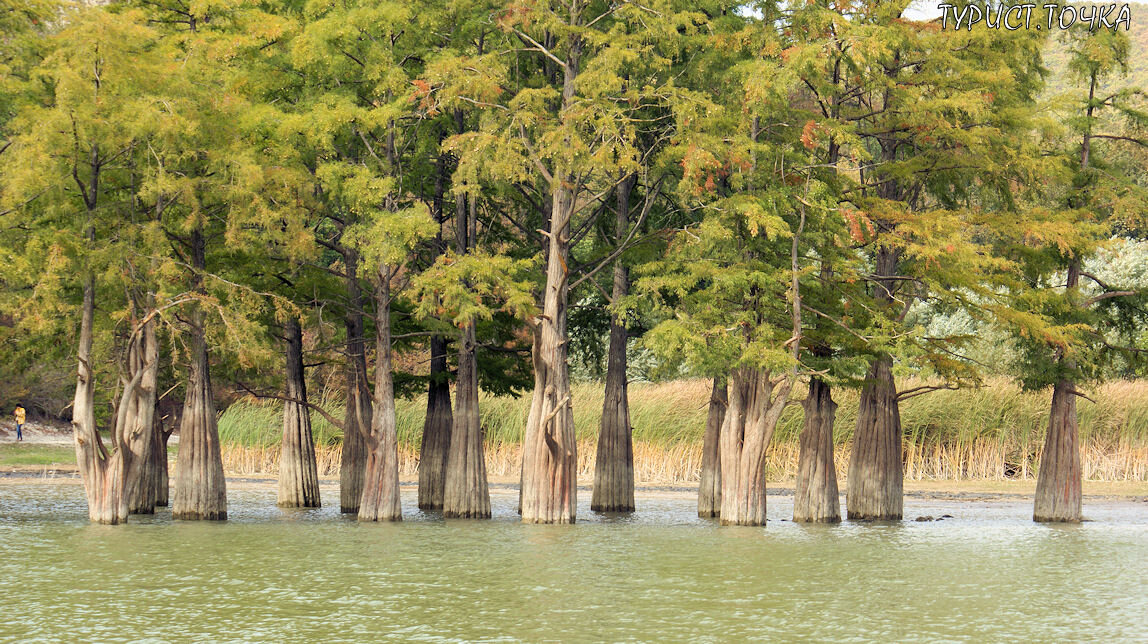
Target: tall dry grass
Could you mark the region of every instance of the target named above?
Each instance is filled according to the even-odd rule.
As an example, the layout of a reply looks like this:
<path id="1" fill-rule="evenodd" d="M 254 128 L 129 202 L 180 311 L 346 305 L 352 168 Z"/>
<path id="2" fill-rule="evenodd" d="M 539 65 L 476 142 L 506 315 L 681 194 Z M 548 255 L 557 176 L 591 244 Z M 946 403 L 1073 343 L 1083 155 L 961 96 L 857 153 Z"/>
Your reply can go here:
<path id="1" fill-rule="evenodd" d="M 1035 478 L 1048 420 L 1050 392 L 1025 392 L 1002 378 L 976 390 L 940 391 L 902 401 L 901 412 L 904 435 L 905 476 L 909 479 L 989 480 Z M 702 379 L 653 384 L 636 383 L 630 386 L 631 421 L 634 428 L 636 477 L 643 483 L 696 482 L 710 385 Z M 1148 480 L 1148 381 L 1122 381 L 1096 386 L 1087 393 L 1098 402 L 1078 400 L 1084 475 L 1089 480 Z M 242 401 L 228 408 L 219 421 L 226 470 L 238 473 L 277 473 L 281 402 Z M 483 396 L 480 406 L 486 441 L 488 472 L 493 478 L 516 478 L 529 398 Z M 603 395 L 601 384 L 581 383 L 574 386 L 572 396 L 579 447 L 579 476 L 591 478 Z M 796 472 L 798 438 L 803 420 L 800 405 L 792 405 L 782 417 L 769 453 L 768 465 L 771 479 L 792 478 Z M 417 472 L 417 456 L 425 409 L 425 398 L 398 401 L 397 416 L 402 474 L 411 477 Z M 858 392 L 841 389 L 833 394 L 839 406 L 834 436 L 838 475 L 844 477 L 858 404 Z M 340 433 L 315 413 L 313 420 L 321 475 L 338 473 Z M 342 415 L 342 401 L 328 399 L 321 404 L 337 417 Z M 903 389 L 920 383 L 904 382 Z"/>

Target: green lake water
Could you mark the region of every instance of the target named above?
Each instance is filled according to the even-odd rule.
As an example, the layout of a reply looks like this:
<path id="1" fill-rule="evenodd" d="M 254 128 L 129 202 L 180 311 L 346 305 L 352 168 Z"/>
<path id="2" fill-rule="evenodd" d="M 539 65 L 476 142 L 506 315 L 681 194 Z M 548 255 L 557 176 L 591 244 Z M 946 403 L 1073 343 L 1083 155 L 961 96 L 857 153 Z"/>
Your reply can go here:
<path id="1" fill-rule="evenodd" d="M 639 512 L 625 517 L 589 513 L 589 491 L 580 490 L 579 522 L 572 526 L 523 526 L 515 513 L 516 493 L 507 489 L 493 494 L 494 521 L 461 521 L 417 512 L 413 489 L 403 492 L 404 523 L 363 525 L 337 513 L 338 490 L 325 487 L 320 511 L 284 511 L 275 507 L 275 490 L 268 486 L 229 490 L 230 520 L 223 523 L 172 522 L 169 511 L 116 527 L 88 524 L 82 491 L 78 485 L 0 484 L 0 641 L 367 641 L 371 640 L 646 641 L 830 640 L 835 641 L 1148 641 L 1148 503 L 1131 501 L 1086 503 L 1087 523 L 1071 526 L 1033 524 L 1029 502 L 906 499 L 906 522 L 809 526 L 790 523 L 792 497 L 771 495 L 767 528 L 730 528 L 697 518 L 692 496 L 638 496 Z M 915 522 L 917 515 L 953 515 L 941 521 Z"/>

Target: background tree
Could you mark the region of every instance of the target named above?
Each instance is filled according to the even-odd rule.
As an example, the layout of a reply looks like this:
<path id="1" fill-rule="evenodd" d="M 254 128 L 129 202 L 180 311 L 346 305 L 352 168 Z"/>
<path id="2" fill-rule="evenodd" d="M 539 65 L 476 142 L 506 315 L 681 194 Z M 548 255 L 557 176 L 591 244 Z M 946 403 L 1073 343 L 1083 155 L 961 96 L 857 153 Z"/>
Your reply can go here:
<path id="1" fill-rule="evenodd" d="M 1118 153 L 1121 147 L 1148 147 L 1148 140 L 1142 133 L 1148 119 L 1140 89 L 1126 88 L 1107 93 L 1097 91 L 1105 80 L 1127 68 L 1128 40 L 1123 32 L 1070 30 L 1065 37 L 1070 55 L 1069 67 L 1077 84 L 1070 97 L 1067 133 L 1061 140 L 1059 181 L 1027 183 L 1024 215 L 1013 228 L 999 227 L 1009 245 L 998 252 L 1017 261 L 1022 271 L 1010 290 L 1013 297 L 996 313 L 1018 336 L 1021 382 L 1027 389 L 1053 387 L 1048 431 L 1041 456 L 1034 507 L 1034 521 L 1081 521 L 1081 463 L 1076 398 L 1087 397 L 1080 385 L 1103 375 L 1105 366 L 1122 359 L 1141 363 L 1145 355 L 1136 335 L 1145 323 L 1145 292 L 1135 285 L 1109 281 L 1085 268 L 1085 260 L 1113 242 L 1113 236 L 1144 231 L 1148 194 L 1129 172 L 1109 164 L 1104 153 Z M 1127 130 L 1118 129 L 1122 122 L 1133 126 Z"/>

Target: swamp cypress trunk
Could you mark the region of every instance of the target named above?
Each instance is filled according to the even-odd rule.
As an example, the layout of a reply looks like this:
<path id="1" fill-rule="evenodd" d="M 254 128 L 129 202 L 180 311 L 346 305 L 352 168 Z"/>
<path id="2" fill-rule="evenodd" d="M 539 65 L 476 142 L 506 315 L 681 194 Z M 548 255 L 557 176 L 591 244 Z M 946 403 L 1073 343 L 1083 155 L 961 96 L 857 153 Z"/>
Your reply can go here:
<path id="1" fill-rule="evenodd" d="M 306 405 L 307 398 L 303 358 L 302 333 L 298 320 L 290 319 L 285 323 L 286 349 L 286 369 L 285 396 L 288 400 L 284 402 L 280 463 L 277 498 L 277 505 L 284 507 L 300 507 L 317 508 L 321 505 L 315 452 L 309 410 Z"/>
<path id="2" fill-rule="evenodd" d="M 728 404 L 727 386 L 724 378 L 714 378 L 705 428 L 698 498 L 698 515 L 705 519 L 720 516 L 721 498 L 721 473 L 719 443 L 720 435 Z"/>
<path id="3" fill-rule="evenodd" d="M 166 441 L 163 433 L 162 424 L 159 418 L 159 408 L 157 404 L 152 414 L 151 446 L 141 474 L 141 485 L 150 488 L 151 509 L 144 509 L 142 501 L 138 508 L 132 508 L 131 513 L 148 514 L 153 514 L 156 507 L 164 507 L 168 504 L 166 448 Z"/>
<path id="4" fill-rule="evenodd" d="M 523 521 L 529 523 L 574 523 L 576 515 L 576 476 L 577 464 L 575 431 L 571 404 L 567 352 L 567 296 L 568 282 L 566 268 L 569 250 L 569 217 L 573 204 L 573 195 L 567 190 L 558 187 L 555 194 L 554 215 L 551 226 L 543 311 L 533 328 L 534 340 L 532 350 L 535 384 L 525 435 L 521 492 L 521 512 Z"/>
<path id="5" fill-rule="evenodd" d="M 431 511 L 441 510 L 444 504 L 446 472 L 453 420 L 451 404 L 447 355 L 447 339 L 442 336 L 432 336 L 430 340 L 431 359 L 426 411 L 419 458 L 418 506 L 420 510 Z M 440 153 L 437 160 L 434 204 L 433 209 L 438 227 L 434 244 L 432 261 L 443 253 L 448 248 L 443 233 L 443 225 L 449 218 L 446 213 L 444 203 L 445 188 L 449 173 L 446 162 L 447 155 Z M 465 212 L 466 195 L 461 193 L 455 197 L 456 216 L 462 217 Z M 462 134 L 465 124 L 463 110 L 455 110 L 457 133 Z"/>
<path id="6" fill-rule="evenodd" d="M 1048 431 L 1042 454 L 1036 489 L 1034 507 L 1034 521 L 1045 522 L 1080 522 L 1082 517 L 1082 470 L 1078 436 L 1078 422 L 1075 398 L 1075 384 L 1068 380 L 1061 380 L 1054 385 Z"/>
<path id="7" fill-rule="evenodd" d="M 1076 385 L 1071 379 L 1063 378 L 1054 385 L 1050 414 L 1049 427 L 1041 457 L 1034 503 L 1034 521 L 1047 522 L 1080 522 L 1082 518 L 1082 469 L 1079 445 L 1078 418 L 1076 408 Z M 1069 265 L 1067 273 L 1066 290 L 1078 288 L 1082 268 L 1078 258 L 1074 258 Z M 1081 165 L 1085 169 L 1088 164 L 1089 139 L 1086 135 Z M 1062 356 L 1058 359 L 1071 371 L 1075 370 L 1076 364 L 1072 359 Z"/>
<path id="8" fill-rule="evenodd" d="M 419 472 L 418 507 L 422 510 L 442 510 L 445 491 L 445 482 L 447 475 L 447 456 L 450 445 L 453 420 L 448 373 L 446 338 L 435 336 L 430 340 L 431 362 L 427 408 L 420 451 Z"/>
<path id="9" fill-rule="evenodd" d="M 602 512 L 632 512 L 635 508 L 632 433 L 628 405 L 626 369 L 626 329 L 613 318 L 611 324 L 609 355 L 603 410 L 598 441 L 591 509 Z M 614 296 L 619 296 L 617 271 L 625 272 L 624 268 L 616 267 Z"/>
<path id="10" fill-rule="evenodd" d="M 90 364 L 92 341 L 94 309 L 94 280 L 89 276 L 85 282 L 81 318 L 81 326 L 77 354 L 78 366 L 76 390 L 72 407 L 72 421 L 76 450 L 77 464 L 84 484 L 90 521 L 109 524 L 123 523 L 127 518 L 127 502 L 123 497 L 122 478 L 123 472 L 121 455 L 109 455 L 96 429 L 94 413 L 94 386 Z"/>
<path id="11" fill-rule="evenodd" d="M 227 516 L 226 485 L 221 458 L 216 411 L 210 378 L 208 354 L 205 333 L 205 314 L 197 307 L 190 313 L 188 340 L 190 366 L 180 427 L 180 445 L 177 458 L 175 482 L 176 487 L 172 502 L 173 519 L 202 520 L 225 520 Z M 192 235 L 193 266 L 196 271 L 195 288 L 199 288 L 198 272 L 205 268 L 205 245 L 201 230 L 195 230 Z"/>
<path id="12" fill-rule="evenodd" d="M 800 439 L 799 461 L 796 482 L 793 521 L 800 522 L 836 523 L 840 521 L 839 491 L 835 472 L 833 448 L 833 429 L 837 404 L 832 400 L 830 385 L 819 378 L 813 377 L 810 381 L 808 395 L 804 403 L 804 424 Z"/>
<path id="13" fill-rule="evenodd" d="M 627 389 L 627 329 L 616 314 L 612 314 L 603 410 L 597 447 L 595 473 L 591 507 L 592 511 L 611 512 L 632 512 L 635 508 L 633 451 Z M 621 245 L 628 231 L 629 197 L 636 179 L 631 177 L 621 181 L 617 189 L 617 210 L 615 224 L 615 242 Z M 629 288 L 628 270 L 620 258 L 615 261 L 611 302 L 616 302 L 627 295 Z"/>
<path id="14" fill-rule="evenodd" d="M 724 525 L 766 525 L 766 486 L 765 455 L 780 416 L 787 403 L 792 381 L 787 379 L 775 388 L 770 381 L 770 373 L 750 368 L 738 368 L 733 371 L 730 381 L 729 404 L 720 433 L 721 487 L 720 523 Z"/>
<path id="15" fill-rule="evenodd" d="M 139 514 L 154 514 L 157 497 L 155 479 L 157 475 L 153 454 L 157 440 L 154 421 L 156 408 L 158 369 L 158 347 L 154 318 L 149 318 L 137 327 L 129 344 L 128 359 L 128 375 L 136 384 L 129 389 L 125 387 L 116 418 L 115 439 L 119 450 L 124 452 L 125 495 L 130 513 Z M 140 374 L 137 383 L 136 374 Z"/>
<path id="16" fill-rule="evenodd" d="M 130 512 L 154 512 L 154 489 L 146 478 L 146 465 L 152 449 L 151 445 L 158 357 L 156 347 L 154 319 L 149 319 L 141 325 L 135 325 L 128 343 L 126 366 L 127 377 L 113 419 L 112 434 L 113 452 L 108 452 L 96 430 L 94 416 L 94 386 L 90 364 L 94 310 L 94 283 L 90 277 L 85 285 L 78 358 L 79 365 L 77 387 L 73 405 L 73 422 L 77 459 L 88 503 L 90 519 L 99 523 L 116 524 L 125 522 Z"/>
<path id="17" fill-rule="evenodd" d="M 391 353 L 390 306 L 390 282 L 392 275 L 389 267 L 380 265 L 376 290 L 376 354 L 374 403 L 371 431 L 366 440 L 367 460 L 362 497 L 358 515 L 359 521 L 398 521 L 402 519 L 399 489 L 396 420 Z"/>
<path id="18" fill-rule="evenodd" d="M 886 354 L 877 358 L 872 364 L 860 396 L 858 416 L 847 479 L 847 518 L 854 519 L 897 520 L 902 519 L 903 505 L 902 434 L 896 388 L 892 372 L 892 358 Z"/>
<path id="19" fill-rule="evenodd" d="M 574 523 L 576 518 L 577 472 L 576 439 L 570 393 L 567 328 L 569 276 L 570 224 L 576 207 L 574 189 L 579 183 L 578 177 L 562 173 L 551 181 L 551 215 L 546 230 L 546 279 L 544 288 L 542 313 L 534 322 L 532 354 L 535 383 L 525 434 L 520 492 L 520 511 L 524 523 Z M 573 105 L 582 44 L 580 38 L 571 37 L 564 73 L 561 113 Z"/>
<path id="20" fill-rule="evenodd" d="M 176 465 L 175 490 L 172 501 L 172 518 L 192 520 L 223 520 L 227 518 L 226 486 L 221 458 L 216 411 L 210 379 L 206 344 L 202 328 L 203 316 L 197 312 L 194 316 L 190 340 L 190 370 L 180 427 L 180 439 Z"/>
<path id="21" fill-rule="evenodd" d="M 159 407 L 157 406 L 153 420 L 154 429 L 152 447 L 151 464 L 152 482 L 154 486 L 155 507 L 168 507 L 170 487 L 168 461 L 168 445 L 172 430 L 165 430 Z"/>
<path id="22" fill-rule="evenodd" d="M 479 417 L 475 327 L 473 322 L 465 327 L 461 335 L 459 345 L 458 375 L 456 387 L 456 406 L 451 434 L 443 513 L 447 517 L 474 518 L 491 518 L 491 510 L 484 456 L 483 433 Z"/>
<path id="23" fill-rule="evenodd" d="M 346 314 L 344 320 L 347 338 L 346 404 L 344 417 L 343 436 L 340 471 L 340 512 L 345 513 L 358 513 L 363 490 L 367 456 L 366 437 L 372 425 L 373 412 L 368 384 L 364 335 L 364 305 L 361 288 L 357 277 L 358 255 L 353 249 L 343 248 L 342 252 L 345 264 L 348 301 Z"/>

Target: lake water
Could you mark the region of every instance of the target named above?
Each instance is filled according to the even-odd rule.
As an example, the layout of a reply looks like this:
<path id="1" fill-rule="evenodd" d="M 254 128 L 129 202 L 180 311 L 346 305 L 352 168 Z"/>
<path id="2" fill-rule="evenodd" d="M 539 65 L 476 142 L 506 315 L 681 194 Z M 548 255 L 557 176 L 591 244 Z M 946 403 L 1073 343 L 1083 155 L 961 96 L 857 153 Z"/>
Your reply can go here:
<path id="1" fill-rule="evenodd" d="M 276 508 L 273 486 L 230 486 L 230 520 L 224 523 L 172 522 L 167 512 L 122 526 L 90 525 L 79 485 L 0 483 L 0 641 L 154 641 L 573 640 L 762 640 L 1148 641 L 1148 504 L 1141 502 L 1086 503 L 1087 523 L 1070 526 L 1033 524 L 1030 502 L 906 499 L 906 517 L 953 515 L 941 521 L 806 526 L 790 523 L 791 497 L 770 497 L 768 528 L 730 528 L 697 518 L 692 495 L 638 495 L 639 512 L 625 517 L 589 513 L 589 492 L 580 490 L 579 522 L 572 526 L 520 525 L 511 489 L 492 494 L 494 521 L 447 520 L 417 512 L 413 490 L 403 491 L 404 523 L 364 525 L 337 513 L 338 489 L 325 487 L 320 511 L 284 511 Z"/>

